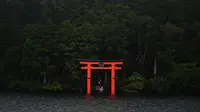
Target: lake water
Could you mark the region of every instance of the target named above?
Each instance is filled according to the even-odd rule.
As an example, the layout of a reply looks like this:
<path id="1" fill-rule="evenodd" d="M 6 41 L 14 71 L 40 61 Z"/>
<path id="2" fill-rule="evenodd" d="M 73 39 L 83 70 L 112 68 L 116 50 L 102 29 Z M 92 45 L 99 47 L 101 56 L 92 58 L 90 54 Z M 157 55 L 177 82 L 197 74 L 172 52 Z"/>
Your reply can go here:
<path id="1" fill-rule="evenodd" d="M 84 96 L 80 96 L 72 95 L 74 96 L 64 95 L 39 95 L 21 94 L 17 93 L 13 94 L 8 93 L 10 94 L 1 93 L 0 96 L 0 112 L 200 112 L 200 98 L 198 97 L 118 97 L 117 99 L 113 100 L 109 100 L 107 97 L 97 96 L 91 100 L 86 100 Z"/>

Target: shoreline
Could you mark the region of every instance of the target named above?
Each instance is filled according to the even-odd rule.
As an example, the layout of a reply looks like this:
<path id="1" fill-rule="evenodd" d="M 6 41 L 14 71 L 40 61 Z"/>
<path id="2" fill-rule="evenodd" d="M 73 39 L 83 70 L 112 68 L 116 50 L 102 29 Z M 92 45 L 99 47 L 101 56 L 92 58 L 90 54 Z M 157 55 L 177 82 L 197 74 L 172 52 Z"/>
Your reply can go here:
<path id="1" fill-rule="evenodd" d="M 55 96 L 59 95 L 63 96 L 61 95 L 72 96 L 85 96 L 87 95 L 86 92 L 69 91 L 55 91 L 57 92 L 49 91 L 25 91 L 19 90 L 15 91 L 11 90 L 13 91 L 9 90 L 11 91 L 0 91 L 0 94 L 19 94 L 36 95 L 41 95 L 50 96 L 48 95 L 53 96 L 51 95 Z M 151 94 L 139 92 L 137 93 L 121 92 L 116 92 L 116 96 L 119 97 L 153 97 L 151 98 L 156 97 L 200 97 L 200 95 L 198 94 L 161 94 L 149 93 Z M 101 96 L 105 97 L 110 95 L 109 94 L 108 92 L 103 93 L 93 92 L 92 91 L 91 96 L 97 97 L 95 96 L 99 97 L 97 96 Z"/>

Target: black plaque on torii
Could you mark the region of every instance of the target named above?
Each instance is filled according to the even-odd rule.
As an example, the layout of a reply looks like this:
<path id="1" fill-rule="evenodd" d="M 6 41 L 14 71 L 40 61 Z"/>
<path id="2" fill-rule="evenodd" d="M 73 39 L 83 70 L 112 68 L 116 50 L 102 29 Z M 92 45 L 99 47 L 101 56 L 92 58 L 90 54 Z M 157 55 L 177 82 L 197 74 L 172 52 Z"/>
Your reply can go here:
<path id="1" fill-rule="evenodd" d="M 103 61 L 99 61 L 99 67 L 102 68 L 104 67 L 104 62 Z"/>

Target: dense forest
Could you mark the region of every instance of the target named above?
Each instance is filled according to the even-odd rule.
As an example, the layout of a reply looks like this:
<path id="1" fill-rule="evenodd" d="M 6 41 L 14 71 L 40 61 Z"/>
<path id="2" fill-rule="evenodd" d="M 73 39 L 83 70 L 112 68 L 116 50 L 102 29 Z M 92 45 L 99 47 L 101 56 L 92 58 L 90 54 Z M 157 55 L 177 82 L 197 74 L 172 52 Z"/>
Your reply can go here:
<path id="1" fill-rule="evenodd" d="M 1 90 L 26 90 L 35 91 L 39 90 L 58 91 L 68 90 L 75 91 L 86 88 L 86 72 L 80 70 L 78 59 L 94 59 L 113 60 L 124 59 L 123 70 L 116 75 L 118 75 L 116 88 L 121 91 L 165 94 L 196 94 L 200 93 L 200 55 L 199 51 L 200 47 L 200 0 L 1 0 L 0 4 L 0 86 Z"/>

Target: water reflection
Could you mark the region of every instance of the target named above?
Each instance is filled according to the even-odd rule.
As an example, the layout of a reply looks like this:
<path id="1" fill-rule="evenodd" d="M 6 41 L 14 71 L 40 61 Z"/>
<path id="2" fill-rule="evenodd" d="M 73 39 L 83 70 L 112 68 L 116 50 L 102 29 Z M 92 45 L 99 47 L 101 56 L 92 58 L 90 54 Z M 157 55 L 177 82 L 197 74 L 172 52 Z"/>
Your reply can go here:
<path id="1" fill-rule="evenodd" d="M 199 98 L 191 97 L 182 97 L 160 98 L 153 98 L 137 97 L 119 98 L 115 100 L 110 100 L 106 97 L 95 97 L 91 100 L 85 100 L 84 96 L 68 96 L 64 95 L 50 96 L 41 95 L 41 96 L 37 95 L 19 94 L 0 94 L 0 112 L 200 112 L 200 100 Z"/>

